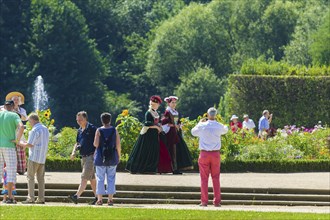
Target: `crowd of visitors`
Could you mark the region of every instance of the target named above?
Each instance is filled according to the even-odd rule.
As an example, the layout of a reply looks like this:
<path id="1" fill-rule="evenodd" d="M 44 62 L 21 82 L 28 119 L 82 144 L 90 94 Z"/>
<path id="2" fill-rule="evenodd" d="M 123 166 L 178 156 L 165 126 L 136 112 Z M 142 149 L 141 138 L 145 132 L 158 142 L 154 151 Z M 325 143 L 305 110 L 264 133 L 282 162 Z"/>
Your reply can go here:
<path id="1" fill-rule="evenodd" d="M 18 92 L 11 92 L 6 97 L 6 101 L 0 109 L 0 171 L 3 181 L 3 203 L 15 204 L 16 185 L 16 174 L 24 174 L 27 170 L 28 195 L 23 204 L 45 204 L 45 167 L 49 138 L 49 131 L 40 121 L 38 114 L 34 113 L 27 115 L 25 110 L 22 106 L 24 102 L 24 95 Z M 149 108 L 145 115 L 144 125 L 133 147 L 126 165 L 126 170 L 133 174 L 142 174 L 171 173 L 175 175 L 181 175 L 183 171 L 193 169 L 192 157 L 182 135 L 180 115 L 176 107 L 179 98 L 171 95 L 163 100 L 167 103 L 166 111 L 161 115 L 157 110 L 163 101 L 158 95 L 150 96 Z M 111 125 L 112 115 L 107 112 L 100 114 L 102 126 L 98 128 L 89 122 L 87 112 L 81 111 L 76 114 L 76 120 L 79 127 L 76 138 L 76 143 L 73 147 L 70 157 L 73 161 L 77 155 L 81 160 L 81 181 L 76 193 L 67 197 L 74 203 L 77 204 L 89 181 L 95 198 L 89 203 L 93 205 L 103 205 L 103 195 L 107 195 L 107 205 L 112 206 L 114 202 L 113 198 L 116 193 L 115 183 L 117 166 L 120 160 L 121 152 L 120 136 L 115 127 Z M 217 112 L 216 108 L 208 108 L 207 113 L 207 118 L 202 118 L 199 122 L 191 131 L 192 135 L 199 138 L 199 148 L 200 152 L 198 163 L 201 181 L 201 201 L 200 206 L 208 206 L 208 179 L 211 174 L 214 195 L 213 204 L 217 207 L 221 207 L 220 171 L 221 157 L 220 153 L 221 145 L 221 135 L 228 133 L 228 127 L 216 121 Z M 230 120 L 230 130 L 235 133 L 241 129 L 252 130 L 256 128 L 255 123 L 245 113 L 243 123 L 239 121 L 239 117 L 233 114 Z M 258 137 L 266 139 L 272 117 L 268 110 L 264 110 L 258 125 L 259 132 Z M 28 139 L 23 138 L 24 124 L 27 120 L 32 128 L 28 135 Z M 35 175 L 38 182 L 38 198 L 35 200 Z M 26 164 L 26 148 L 28 148 L 28 160 Z"/>

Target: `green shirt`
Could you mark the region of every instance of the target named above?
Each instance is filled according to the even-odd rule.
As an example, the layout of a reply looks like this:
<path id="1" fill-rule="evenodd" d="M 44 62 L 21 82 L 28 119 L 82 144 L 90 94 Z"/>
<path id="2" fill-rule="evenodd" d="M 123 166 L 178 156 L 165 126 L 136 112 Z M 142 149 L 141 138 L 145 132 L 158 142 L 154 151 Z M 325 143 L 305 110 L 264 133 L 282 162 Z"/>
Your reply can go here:
<path id="1" fill-rule="evenodd" d="M 0 111 L 0 148 L 14 148 L 16 147 L 15 143 L 12 143 L 12 141 L 16 139 L 16 132 L 17 126 L 21 121 L 17 113 L 6 111 Z"/>

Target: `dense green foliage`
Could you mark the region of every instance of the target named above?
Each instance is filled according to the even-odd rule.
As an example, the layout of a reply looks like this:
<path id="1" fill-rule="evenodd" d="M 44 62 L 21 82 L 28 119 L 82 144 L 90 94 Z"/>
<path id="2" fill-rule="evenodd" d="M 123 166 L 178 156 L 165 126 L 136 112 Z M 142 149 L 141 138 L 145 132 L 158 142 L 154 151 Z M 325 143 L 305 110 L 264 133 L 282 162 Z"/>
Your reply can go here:
<path id="1" fill-rule="evenodd" d="M 73 147 L 76 143 L 77 130 L 69 127 L 65 127 L 61 129 L 61 132 L 56 135 L 50 142 L 48 150 L 48 155 L 49 155 L 56 157 L 68 157 L 72 152 Z"/>
<path id="2" fill-rule="evenodd" d="M 263 68 L 269 68 L 257 62 L 258 58 L 268 62 L 271 74 L 297 75 L 293 73 L 308 69 L 302 75 L 329 75 L 329 0 L 307 0 L 303 1 L 291 0 L 257 0 L 251 1 L 239 0 L 61 0 L 0 0 L 0 100 L 4 100 L 7 93 L 16 90 L 21 91 L 26 96 L 26 108 L 28 112 L 33 111 L 32 94 L 34 79 L 39 75 L 43 76 L 47 92 L 50 97 L 49 107 L 53 112 L 57 128 L 75 125 L 75 112 L 82 110 L 87 110 L 91 122 L 99 125 L 99 114 L 104 111 L 109 111 L 116 116 L 124 109 L 129 109 L 131 113 L 141 119 L 148 106 L 148 96 L 158 94 L 162 96 L 181 95 L 180 106 L 182 114 L 193 117 L 203 113 L 205 105 L 212 106 L 218 104 L 225 91 L 222 86 L 215 95 L 201 86 L 202 82 L 209 83 L 209 79 L 202 80 L 196 88 L 188 88 L 195 83 L 191 77 L 205 67 L 215 74 L 220 85 L 226 86 L 225 80 L 230 74 L 248 70 L 249 64 L 255 62 Z M 195 104 L 190 97 L 191 93 L 213 97 L 200 108 L 188 107 Z M 280 62 L 282 68 L 273 71 L 273 62 Z M 261 109 L 265 106 L 258 102 L 256 108 Z M 222 110 L 227 111 L 227 107 L 223 101 Z M 258 74 L 259 70 L 247 74 Z M 314 72 L 313 67 L 322 69 Z"/>
<path id="3" fill-rule="evenodd" d="M 312 57 L 314 65 L 315 64 L 323 64 L 330 65 L 330 43 L 329 45 L 330 39 L 330 14 L 328 13 L 329 14 L 325 17 L 324 22 L 319 28 L 317 32 L 313 35 L 314 41 L 311 45 L 310 49 L 310 53 Z"/>
<path id="4" fill-rule="evenodd" d="M 99 115 L 98 110 L 104 108 L 104 100 L 103 85 L 100 79 L 107 74 L 107 66 L 96 47 L 94 41 L 88 37 L 88 27 L 85 22 L 85 20 L 77 6 L 69 1 L 45 0 L 36 0 L 32 2 L 31 29 L 31 54 L 34 60 L 34 68 L 32 73 L 34 76 L 43 75 L 45 79 L 45 83 L 51 82 L 47 88 L 50 94 L 56 94 L 57 101 L 52 109 L 55 115 L 70 115 L 74 116 L 77 112 L 83 109 L 90 113 L 90 117 L 94 118 Z M 63 75 L 64 71 L 68 74 Z M 53 61 L 56 57 L 56 62 Z"/>
<path id="5" fill-rule="evenodd" d="M 308 67 L 296 65 L 296 66 L 291 65 L 283 61 L 276 61 L 272 60 L 266 61 L 261 58 L 257 59 L 249 59 L 243 63 L 241 68 L 240 73 L 246 75 L 276 75 L 299 76 L 330 76 L 330 66 L 323 65 L 321 66 L 312 66 Z"/>
<path id="6" fill-rule="evenodd" d="M 285 126 L 289 123 L 299 126 L 313 127 L 318 121 L 322 121 L 323 123 L 330 124 L 330 76 L 310 77 L 286 76 L 266 76 L 244 75 L 231 75 L 229 79 L 227 105 L 229 114 L 237 114 L 241 116 L 246 113 L 257 122 L 265 108 L 274 113 L 273 124 L 276 128 Z"/>
<path id="7" fill-rule="evenodd" d="M 135 142 L 137 138 L 140 133 L 143 124 L 136 118 L 129 115 L 126 109 L 117 117 L 116 122 L 117 126 L 116 127 L 121 139 L 121 144 L 122 154 L 124 158 L 128 158 L 129 155 L 132 151 Z"/>
<path id="8" fill-rule="evenodd" d="M 175 92 L 180 98 L 178 101 L 178 107 L 180 111 L 184 112 L 184 116 L 188 116 L 192 118 L 196 118 L 199 114 L 196 114 L 196 109 L 207 109 L 215 103 L 217 103 L 220 98 L 220 94 L 223 94 L 225 90 L 223 80 L 221 80 L 214 74 L 213 70 L 207 67 L 202 68 L 197 68 L 196 70 L 181 78 L 181 83 L 175 91 Z"/>

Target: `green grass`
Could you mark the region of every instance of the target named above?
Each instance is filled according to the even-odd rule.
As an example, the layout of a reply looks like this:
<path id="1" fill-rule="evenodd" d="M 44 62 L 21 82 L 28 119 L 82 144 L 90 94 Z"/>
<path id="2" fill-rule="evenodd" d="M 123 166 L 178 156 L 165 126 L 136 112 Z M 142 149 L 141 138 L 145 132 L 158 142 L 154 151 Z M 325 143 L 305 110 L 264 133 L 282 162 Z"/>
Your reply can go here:
<path id="1" fill-rule="evenodd" d="M 214 210 L 180 210 L 158 209 L 120 208 L 106 207 L 102 208 L 94 207 L 62 207 L 40 206 L 14 206 L 0 205 L 0 220 L 11 219 L 17 220 L 20 219 L 73 219 L 120 219 L 184 219 L 223 219 L 227 220 L 234 219 L 254 220 L 293 219 L 301 219 L 305 220 L 320 219 L 324 219 L 329 220 L 329 214 L 297 213 L 273 212 L 232 211 Z"/>

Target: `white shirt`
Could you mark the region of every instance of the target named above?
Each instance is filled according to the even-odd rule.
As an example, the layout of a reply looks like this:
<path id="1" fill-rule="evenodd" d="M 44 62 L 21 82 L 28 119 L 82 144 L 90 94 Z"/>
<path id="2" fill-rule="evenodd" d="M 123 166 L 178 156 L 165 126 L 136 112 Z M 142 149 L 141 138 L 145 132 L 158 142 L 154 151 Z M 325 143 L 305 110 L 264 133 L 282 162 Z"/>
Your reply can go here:
<path id="1" fill-rule="evenodd" d="M 221 148 L 221 135 L 226 134 L 228 131 L 228 127 L 221 124 L 214 120 L 209 120 L 205 122 L 199 122 L 191 131 L 192 135 L 198 137 L 199 137 L 199 148 L 200 150 L 211 151 L 220 150 Z"/>
<path id="2" fill-rule="evenodd" d="M 49 132 L 47 128 L 43 125 L 40 123 L 38 123 L 34 125 L 32 129 L 29 133 L 28 143 L 34 146 L 30 148 L 29 149 L 29 160 L 30 160 L 37 163 L 44 164 L 45 164 L 48 147 L 49 137 Z"/>
<path id="3" fill-rule="evenodd" d="M 255 124 L 252 119 L 248 119 L 247 123 L 244 119 L 243 124 L 243 129 L 254 129 L 256 127 Z"/>

